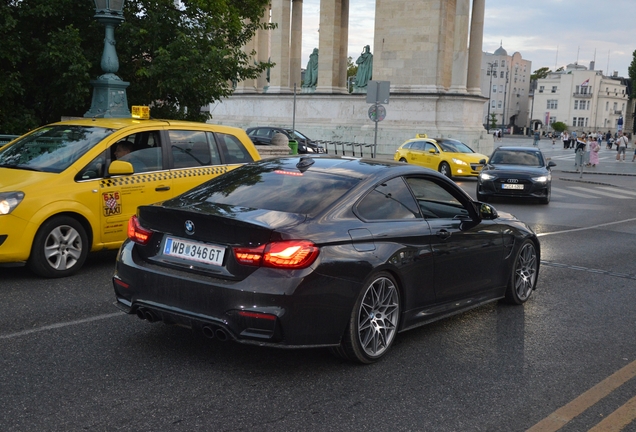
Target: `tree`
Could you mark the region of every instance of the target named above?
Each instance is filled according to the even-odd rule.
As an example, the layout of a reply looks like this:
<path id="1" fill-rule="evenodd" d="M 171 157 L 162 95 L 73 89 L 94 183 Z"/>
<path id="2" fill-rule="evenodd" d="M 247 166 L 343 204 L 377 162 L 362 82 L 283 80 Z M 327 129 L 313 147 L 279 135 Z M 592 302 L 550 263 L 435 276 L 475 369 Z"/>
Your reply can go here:
<path id="1" fill-rule="evenodd" d="M 629 95 L 630 99 L 636 99 L 636 49 L 633 53 L 633 58 L 628 69 L 628 75 L 631 81 L 631 94 Z"/>
<path id="2" fill-rule="evenodd" d="M 550 125 L 555 132 L 560 133 L 561 133 L 568 129 L 568 127 L 566 123 L 557 121 L 558 122 L 555 122 Z"/>
<path id="3" fill-rule="evenodd" d="M 351 81 L 350 79 L 351 77 L 355 77 L 357 75 L 358 67 L 353 61 L 352 57 L 348 55 L 347 62 L 347 80 L 348 86 Z M 350 94 L 353 90 L 352 85 L 351 88 L 348 89 Z"/>
<path id="4" fill-rule="evenodd" d="M 117 75 L 130 83 L 127 93 L 129 105 L 151 105 L 153 117 L 204 121 L 208 117 L 200 111 L 200 107 L 233 93 L 232 82 L 257 78 L 271 63 L 253 61 L 253 53 L 244 52 L 242 48 L 254 35 L 258 29 L 270 29 L 275 26 L 262 21 L 267 0 L 182 0 L 178 8 L 173 0 L 127 0 L 124 5 L 125 22 L 114 30 L 120 67 Z M 83 116 L 90 106 L 92 88 L 89 81 L 103 74 L 100 66 L 105 28 L 94 20 L 94 2 L 87 0 L 31 0 L 2 2 L 0 6 L 0 34 L 3 40 L 0 50 L 0 92 L 4 106 L 10 106 L 12 110 L 0 109 L 0 132 L 16 134 L 46 123 L 59 120 L 63 116 Z"/>
<path id="5" fill-rule="evenodd" d="M 490 116 L 490 129 L 495 129 L 497 126 L 497 116 L 495 113 L 491 113 Z"/>
<path id="6" fill-rule="evenodd" d="M 551 71 L 548 67 L 543 67 L 539 69 L 538 69 L 533 73 L 532 73 L 530 77 L 531 81 L 535 81 L 539 79 L 543 79 L 546 78 Z"/>

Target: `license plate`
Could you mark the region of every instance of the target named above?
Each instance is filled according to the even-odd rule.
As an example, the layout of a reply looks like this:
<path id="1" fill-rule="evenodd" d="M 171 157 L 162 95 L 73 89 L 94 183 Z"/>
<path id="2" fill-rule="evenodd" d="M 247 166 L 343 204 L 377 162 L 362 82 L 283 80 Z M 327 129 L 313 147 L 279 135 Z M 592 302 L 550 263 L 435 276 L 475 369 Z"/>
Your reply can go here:
<path id="1" fill-rule="evenodd" d="M 520 190 L 524 189 L 524 185 L 522 184 L 502 184 L 502 189 L 511 189 Z"/>
<path id="2" fill-rule="evenodd" d="M 163 249 L 163 254 L 166 256 L 176 257 L 192 261 L 221 266 L 223 262 L 225 248 L 218 246 L 171 237 L 167 237 Z"/>

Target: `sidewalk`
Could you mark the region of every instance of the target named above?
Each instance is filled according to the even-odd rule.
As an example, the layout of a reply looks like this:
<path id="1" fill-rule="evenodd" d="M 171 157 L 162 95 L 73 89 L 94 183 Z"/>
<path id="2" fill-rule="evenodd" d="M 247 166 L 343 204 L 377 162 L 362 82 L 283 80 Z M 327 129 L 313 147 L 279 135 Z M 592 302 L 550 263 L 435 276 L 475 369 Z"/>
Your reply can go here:
<path id="1" fill-rule="evenodd" d="M 636 176 L 636 162 L 631 162 L 634 155 L 634 144 L 630 142 L 630 147 L 626 150 L 625 161 L 616 161 L 616 152 L 615 147 L 611 150 L 606 149 L 606 145 L 603 141 L 599 155 L 599 164 L 595 167 L 584 167 L 583 175 L 604 175 L 627 176 Z M 574 165 L 574 149 L 563 149 L 562 141 L 557 140 L 554 147 L 550 138 L 542 138 L 539 143 L 539 147 L 547 158 L 555 162 L 558 165 L 551 170 L 555 172 L 579 174 Z M 514 136 L 505 135 L 502 142 L 494 143 L 498 146 L 503 145 L 532 147 L 534 138 L 514 135 Z"/>

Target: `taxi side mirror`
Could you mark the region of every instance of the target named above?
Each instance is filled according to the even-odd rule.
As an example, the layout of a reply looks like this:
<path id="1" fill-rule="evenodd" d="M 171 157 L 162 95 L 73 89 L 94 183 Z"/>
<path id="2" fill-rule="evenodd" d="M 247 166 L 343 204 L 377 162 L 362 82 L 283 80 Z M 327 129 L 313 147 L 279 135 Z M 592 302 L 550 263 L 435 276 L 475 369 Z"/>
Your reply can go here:
<path id="1" fill-rule="evenodd" d="M 114 175 L 127 175 L 134 174 L 134 169 L 131 163 L 126 161 L 116 160 L 111 163 L 108 170 L 109 175 L 113 176 Z"/>
<path id="2" fill-rule="evenodd" d="M 434 154 L 436 153 L 436 150 L 434 148 L 430 148 L 428 151 L 429 153 Z"/>

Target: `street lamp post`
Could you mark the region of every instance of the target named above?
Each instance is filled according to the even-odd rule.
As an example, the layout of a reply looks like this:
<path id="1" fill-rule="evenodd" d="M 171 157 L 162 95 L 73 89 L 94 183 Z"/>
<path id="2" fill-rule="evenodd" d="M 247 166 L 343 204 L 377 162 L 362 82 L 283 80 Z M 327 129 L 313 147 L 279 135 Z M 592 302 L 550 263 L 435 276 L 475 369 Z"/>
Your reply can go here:
<path id="1" fill-rule="evenodd" d="M 93 93 L 91 107 L 84 115 L 84 117 L 109 117 L 114 118 L 131 117 L 127 102 L 126 89 L 130 85 L 115 74 L 119 68 L 119 63 L 115 47 L 114 29 L 124 21 L 123 12 L 124 0 L 95 0 L 95 19 L 105 26 L 104 48 L 100 65 L 104 73 L 95 80 L 89 81 L 93 87 Z"/>
<path id="2" fill-rule="evenodd" d="M 489 94 L 488 103 L 486 127 L 488 133 L 489 133 L 490 121 L 491 123 L 490 116 L 490 112 L 492 101 L 491 103 L 492 85 L 492 75 L 494 66 L 495 65 L 491 62 L 488 63 L 490 74 L 490 81 Z"/>
<path id="3" fill-rule="evenodd" d="M 504 98 L 503 102 L 502 123 L 502 134 L 505 129 L 506 115 L 506 102 L 507 94 L 508 80 L 509 82 L 508 75 L 508 69 L 506 69 L 505 76 L 506 79 L 504 87 Z"/>

